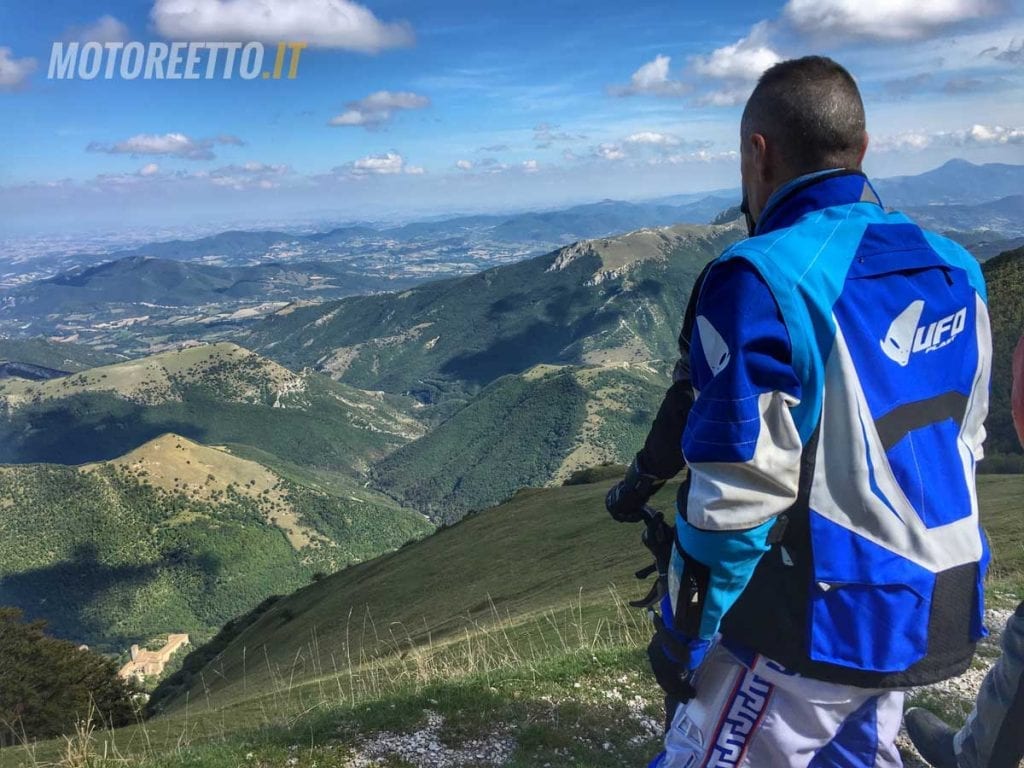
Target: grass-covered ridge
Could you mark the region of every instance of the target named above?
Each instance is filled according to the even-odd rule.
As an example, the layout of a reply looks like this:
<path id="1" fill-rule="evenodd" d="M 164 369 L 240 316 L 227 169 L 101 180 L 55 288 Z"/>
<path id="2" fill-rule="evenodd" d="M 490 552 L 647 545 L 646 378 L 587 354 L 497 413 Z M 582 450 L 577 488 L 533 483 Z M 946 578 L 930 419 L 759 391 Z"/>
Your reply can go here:
<path id="1" fill-rule="evenodd" d="M 310 371 L 294 372 L 232 343 L 193 346 L 39 382 L 11 379 L 0 381 L 0 463 L 51 462 L 73 464 L 114 458 L 163 433 L 173 432 L 206 444 L 236 443 L 258 448 L 300 465 L 353 472 L 365 469 L 368 463 L 420 434 L 423 427 L 407 414 L 408 399 L 355 389 Z"/>
<path id="2" fill-rule="evenodd" d="M 679 226 L 578 243 L 546 255 L 461 278 L 437 281 L 396 294 L 356 297 L 271 317 L 240 337 L 239 342 L 290 367 L 313 366 L 357 387 L 413 394 L 428 402 L 449 397 L 453 390 L 471 394 L 503 375 L 521 373 L 536 365 L 629 362 L 671 358 L 689 290 L 704 264 L 741 236 L 738 226 Z"/>
<path id="3" fill-rule="evenodd" d="M 432 530 L 426 519 L 343 477 L 331 476 L 330 482 L 292 472 L 283 475 L 257 462 L 168 433 L 114 460 L 75 467 L 41 464 L 0 466 L 0 603 L 21 607 L 29 618 L 45 618 L 56 635 L 115 651 L 160 633 L 183 630 L 204 639 L 230 618 L 245 612 L 271 594 L 300 587 L 313 577 L 378 555 Z"/>

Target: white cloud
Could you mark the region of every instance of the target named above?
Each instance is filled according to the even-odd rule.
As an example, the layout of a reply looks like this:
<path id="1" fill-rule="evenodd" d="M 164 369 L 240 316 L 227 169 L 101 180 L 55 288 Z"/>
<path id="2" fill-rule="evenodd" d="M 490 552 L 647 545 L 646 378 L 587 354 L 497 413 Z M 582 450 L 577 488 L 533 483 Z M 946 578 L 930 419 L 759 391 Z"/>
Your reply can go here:
<path id="1" fill-rule="evenodd" d="M 781 56 L 773 49 L 769 40 L 770 26 L 766 20 L 755 25 L 747 36 L 730 45 L 721 47 L 704 56 L 696 56 L 691 59 L 693 70 L 715 85 L 712 89 L 700 95 L 695 101 L 700 106 L 730 107 L 746 102 L 755 82 L 765 70 L 782 60 Z"/>
<path id="2" fill-rule="evenodd" d="M 739 153 L 734 150 L 712 152 L 706 149 L 702 149 L 693 152 L 671 155 L 665 158 L 666 162 L 673 165 L 697 162 L 705 164 L 718 161 L 734 161 L 738 159 Z"/>
<path id="3" fill-rule="evenodd" d="M 401 173 L 404 166 L 404 158 L 400 155 L 394 152 L 389 152 L 383 155 L 367 156 L 354 162 L 352 170 L 358 174 L 384 174 L 382 175 Z"/>
<path id="4" fill-rule="evenodd" d="M 676 146 L 680 144 L 680 140 L 677 137 L 667 134 L 649 131 L 643 131 L 632 134 L 624 139 L 626 143 L 642 145 L 647 145 L 665 147 Z"/>
<path id="5" fill-rule="evenodd" d="M 406 175 L 421 175 L 425 174 L 425 169 L 419 166 L 407 165 L 404 156 L 393 150 L 383 154 L 366 156 L 355 161 L 333 169 L 333 175 L 354 178 L 365 178 L 373 176 Z"/>
<path id="6" fill-rule="evenodd" d="M 463 171 L 469 171 L 473 169 L 473 162 L 465 159 L 459 159 L 455 164 L 456 168 Z"/>
<path id="7" fill-rule="evenodd" d="M 367 8 L 351 0 L 155 0 L 151 13 L 151 18 L 157 31 L 165 37 L 178 40 L 255 40 L 274 43 L 281 41 L 305 42 L 314 47 L 333 48 L 369 53 L 414 44 L 414 33 L 407 22 L 382 22 Z"/>
<path id="8" fill-rule="evenodd" d="M 126 25 L 111 15 L 104 15 L 91 24 L 72 27 L 64 34 L 65 39 L 78 41 L 83 43 L 90 42 L 106 43 L 111 42 L 128 42 L 131 33 Z"/>
<path id="9" fill-rule="evenodd" d="M 669 71 L 671 60 L 669 56 L 659 54 L 651 61 L 644 64 L 633 73 L 629 84 L 624 86 L 613 86 L 609 88 L 610 94 L 618 96 L 628 96 L 641 94 L 661 96 L 680 96 L 688 93 L 693 89 L 689 84 L 669 79 Z"/>
<path id="10" fill-rule="evenodd" d="M 92 142 L 86 147 L 87 151 L 114 154 L 168 156 L 192 160 L 209 160 L 215 157 L 212 147 L 217 144 L 242 146 L 245 142 L 234 136 L 226 135 L 205 139 L 194 139 L 182 133 L 173 132 L 164 134 L 140 134 L 113 144 L 105 144 L 98 142 Z"/>
<path id="11" fill-rule="evenodd" d="M 533 159 L 530 159 L 523 161 L 522 166 L 523 171 L 527 173 L 533 173 L 539 171 L 539 165 L 537 160 Z"/>
<path id="12" fill-rule="evenodd" d="M 28 77 L 36 68 L 37 64 L 35 59 L 31 58 L 14 59 L 11 47 L 0 47 L 0 91 L 9 91 L 18 89 L 24 85 Z"/>
<path id="13" fill-rule="evenodd" d="M 937 147 L 989 147 L 1011 145 L 1024 145 L 1024 127 L 1008 127 L 1004 126 L 975 124 L 969 128 L 952 131 L 908 131 L 872 140 L 871 145 L 874 150 L 879 152 L 894 151 L 914 151 Z"/>
<path id="14" fill-rule="evenodd" d="M 621 160 L 625 158 L 626 154 L 618 144 L 608 143 L 603 143 L 594 148 L 594 155 L 602 159 L 613 161 Z"/>
<path id="15" fill-rule="evenodd" d="M 700 106 L 729 107 L 744 104 L 749 97 L 753 89 L 753 84 L 747 84 L 745 85 L 727 87 L 714 90 L 700 96 L 695 102 Z"/>
<path id="16" fill-rule="evenodd" d="M 430 105 L 430 98 L 411 92 L 394 92 L 383 90 L 371 94 L 363 99 L 348 102 L 344 113 L 331 118 L 328 125 L 337 126 L 359 126 L 369 128 L 379 127 L 390 120 L 396 111 L 421 109 Z"/>
<path id="17" fill-rule="evenodd" d="M 500 173 L 508 169 L 508 165 L 499 161 L 497 158 L 491 157 L 486 157 L 479 160 L 476 164 L 476 168 L 491 174 Z"/>
<path id="18" fill-rule="evenodd" d="M 995 11 L 995 0 L 788 0 L 782 15 L 801 32 L 839 37 L 857 37 L 884 40 L 906 40 L 927 38 L 943 28 L 962 22 L 985 16 Z"/>
<path id="19" fill-rule="evenodd" d="M 765 70 L 782 60 L 779 54 L 771 48 L 768 38 L 769 30 L 767 22 L 761 22 L 753 27 L 749 35 L 732 44 L 717 49 L 707 56 L 697 56 L 692 60 L 693 68 L 698 74 L 718 80 L 729 80 L 747 82 L 756 81 Z"/>
<path id="20" fill-rule="evenodd" d="M 280 178 L 293 172 L 291 167 L 285 164 L 270 164 L 250 161 L 242 164 L 233 164 L 214 169 L 206 173 L 194 174 L 198 178 L 207 178 L 212 185 L 220 187 L 227 187 L 237 190 L 256 188 L 261 189 L 270 189 L 278 187 Z"/>
<path id="21" fill-rule="evenodd" d="M 149 163 L 138 169 L 138 175 L 144 177 L 148 177 L 156 175 L 159 171 L 159 165 L 155 163 Z"/>

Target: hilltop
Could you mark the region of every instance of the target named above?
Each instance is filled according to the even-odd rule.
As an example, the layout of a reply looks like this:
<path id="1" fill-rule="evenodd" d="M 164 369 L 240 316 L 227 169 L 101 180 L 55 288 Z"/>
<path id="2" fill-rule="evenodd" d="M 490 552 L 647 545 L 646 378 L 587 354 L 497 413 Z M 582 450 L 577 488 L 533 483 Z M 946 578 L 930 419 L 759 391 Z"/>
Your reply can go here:
<path id="1" fill-rule="evenodd" d="M 53 462 L 73 464 L 116 457 L 162 433 L 172 431 L 206 444 L 242 444 L 299 464 L 348 472 L 364 471 L 369 462 L 423 433 L 420 424 L 408 415 L 408 399 L 358 390 L 311 371 L 297 373 L 232 343 L 213 344 L 198 344 L 138 359 L 84 370 L 75 374 L 39 382 L 16 379 L 0 380 L 0 426 L 8 438 L 0 443 L 0 461 L 12 463 Z"/>
<path id="2" fill-rule="evenodd" d="M 961 159 L 952 159 L 938 167 L 917 175 L 881 178 L 874 182 L 884 204 L 892 206 L 909 207 L 949 204 L 969 205 L 993 201 L 1005 197 L 1019 194 L 1024 185 L 1024 166 L 1000 163 L 977 164 Z"/>
<path id="3" fill-rule="evenodd" d="M 230 618 L 244 612 L 275 591 L 298 588 L 318 572 L 327 573 L 394 548 L 432 529 L 424 518 L 355 483 L 335 478 L 329 483 L 298 471 L 277 471 L 252 460 L 168 432 L 115 459 L 73 467 L 42 464 L 0 466 L 0 603 L 21 607 L 29 618 L 45 618 L 56 635 L 118 651 L 132 641 L 182 629 L 204 638 Z"/>
<path id="4" fill-rule="evenodd" d="M 292 368 L 311 366 L 353 386 L 412 395 L 427 403 L 469 395 L 503 375 L 521 373 L 534 365 L 633 362 L 673 357 L 679 324 L 690 286 L 705 263 L 742 235 L 737 224 L 696 226 L 684 225 L 580 242 L 537 258 L 488 270 L 466 277 L 434 282 L 396 294 L 358 297 L 275 315 L 239 335 L 238 341 Z"/>

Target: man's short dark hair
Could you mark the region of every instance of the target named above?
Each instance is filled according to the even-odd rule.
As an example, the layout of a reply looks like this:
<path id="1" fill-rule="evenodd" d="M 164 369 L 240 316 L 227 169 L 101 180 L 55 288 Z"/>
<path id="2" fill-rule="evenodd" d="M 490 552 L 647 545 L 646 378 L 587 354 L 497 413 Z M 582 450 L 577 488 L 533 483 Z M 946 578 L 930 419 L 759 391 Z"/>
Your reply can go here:
<path id="1" fill-rule="evenodd" d="M 865 113 L 859 90 L 853 78 L 847 70 L 831 59 L 823 56 L 809 56 L 778 63 L 764 72 L 745 106 L 740 131 L 745 142 L 752 133 L 760 133 L 779 153 L 788 171 L 796 175 L 836 167 L 859 168 L 864 145 Z"/>

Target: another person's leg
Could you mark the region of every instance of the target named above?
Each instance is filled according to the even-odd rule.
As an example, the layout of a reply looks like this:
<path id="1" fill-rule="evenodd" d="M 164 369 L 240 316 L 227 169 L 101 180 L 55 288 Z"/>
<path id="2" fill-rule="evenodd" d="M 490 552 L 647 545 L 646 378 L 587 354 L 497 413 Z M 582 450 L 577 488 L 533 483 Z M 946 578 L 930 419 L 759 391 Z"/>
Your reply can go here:
<path id="1" fill-rule="evenodd" d="M 975 708 L 963 728 L 956 736 L 955 743 L 958 758 L 964 765 L 988 768 L 1017 768 L 1024 756 L 1024 601 L 1007 623 L 1002 640 L 1003 654 L 983 681 Z"/>
<path id="2" fill-rule="evenodd" d="M 910 709 L 906 716 L 906 726 L 912 741 L 924 757 L 937 768 L 1017 768 L 1024 759 L 1024 601 L 1007 623 L 1002 639 L 1002 655 L 986 676 L 979 691 L 976 705 L 962 729 L 958 733 L 926 710 Z"/>

